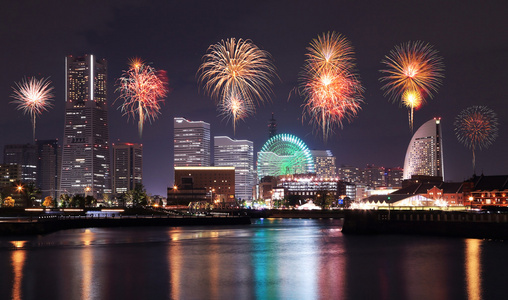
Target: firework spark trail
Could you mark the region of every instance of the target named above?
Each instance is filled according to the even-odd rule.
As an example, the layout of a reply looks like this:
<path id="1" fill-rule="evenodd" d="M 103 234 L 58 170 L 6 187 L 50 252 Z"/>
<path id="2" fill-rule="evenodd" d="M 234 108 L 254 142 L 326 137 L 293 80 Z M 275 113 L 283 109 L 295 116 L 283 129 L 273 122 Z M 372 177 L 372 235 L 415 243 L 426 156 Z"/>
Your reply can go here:
<path id="1" fill-rule="evenodd" d="M 272 83 L 271 77 L 275 75 L 275 68 L 272 63 L 270 54 L 266 51 L 260 49 L 249 40 L 231 38 L 213 45 L 208 48 L 208 53 L 203 56 L 203 62 L 198 70 L 198 81 L 207 95 L 215 99 L 223 116 L 231 113 L 234 127 L 237 120 L 245 118 L 246 116 L 254 113 L 255 109 L 255 103 L 262 103 L 266 100 L 270 99 Z"/>
<path id="2" fill-rule="evenodd" d="M 165 71 L 161 70 L 157 71 L 152 67 L 146 64 L 141 60 L 136 58 L 131 60 L 130 69 L 124 72 L 122 76 L 119 80 L 117 91 L 121 91 L 118 99 L 124 99 L 123 104 L 119 107 L 124 114 L 135 119 L 138 118 L 138 129 L 140 137 L 142 136 L 143 126 L 146 120 L 152 122 L 160 113 L 161 104 L 169 92 L 168 85 L 168 80 Z"/>
<path id="3" fill-rule="evenodd" d="M 382 62 L 387 68 L 380 71 L 384 74 L 379 80 L 385 84 L 381 88 L 385 91 L 384 95 L 389 97 L 390 100 L 395 103 L 400 101 L 404 104 L 403 94 L 408 91 L 419 92 L 421 99 L 421 105 L 425 104 L 426 96 L 433 97 L 433 93 L 436 93 L 439 87 L 442 83 L 444 67 L 442 60 L 438 53 L 430 44 L 426 44 L 420 41 L 404 43 L 395 47 L 385 58 Z M 410 127 L 412 132 L 413 124 L 410 119 Z"/>
<path id="4" fill-rule="evenodd" d="M 300 91 L 305 96 L 304 115 L 309 115 L 311 123 L 320 128 L 325 142 L 336 126 L 342 128 L 344 119 L 351 122 L 361 108 L 363 88 L 355 72 L 355 61 L 353 48 L 347 39 L 339 34 L 333 32 L 324 34 L 313 40 L 308 48 L 307 56 L 300 79 Z"/>
<path id="5" fill-rule="evenodd" d="M 456 118 L 454 123 L 455 127 L 455 133 L 459 141 L 473 151 L 473 172 L 475 172 L 475 150 L 477 149 L 481 150 L 487 148 L 494 142 L 498 135 L 498 122 L 497 115 L 489 108 L 485 106 L 472 106 L 463 110 Z"/>
<path id="6" fill-rule="evenodd" d="M 54 97 L 52 93 L 53 87 L 50 87 L 51 81 L 45 78 L 37 79 L 33 77 L 29 79 L 24 78 L 20 83 L 16 83 L 16 88 L 12 86 L 14 93 L 10 96 L 15 99 L 11 103 L 17 104 L 17 109 L 22 110 L 24 114 L 30 114 L 33 128 L 33 140 L 35 140 L 36 116 L 42 114 L 43 111 L 47 111 L 52 105 L 51 101 Z"/>

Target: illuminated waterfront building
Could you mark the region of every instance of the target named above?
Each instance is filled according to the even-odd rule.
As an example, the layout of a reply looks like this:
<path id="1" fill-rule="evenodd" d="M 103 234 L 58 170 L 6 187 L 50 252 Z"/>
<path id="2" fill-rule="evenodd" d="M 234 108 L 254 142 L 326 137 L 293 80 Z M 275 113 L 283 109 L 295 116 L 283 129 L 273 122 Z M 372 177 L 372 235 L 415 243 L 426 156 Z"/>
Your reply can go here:
<path id="1" fill-rule="evenodd" d="M 444 178 L 443 157 L 441 126 L 441 122 L 440 118 L 435 118 L 428 121 L 419 128 L 413 136 L 408 146 L 405 158 L 404 167 L 403 179 L 411 179 L 411 176 L 416 175 L 431 176 Z"/>
<path id="2" fill-rule="evenodd" d="M 142 184 L 143 161 L 143 147 L 141 144 L 133 143 L 115 143 L 113 146 L 113 192 L 119 194 L 124 193 L 135 188 L 136 184 Z"/>
<path id="3" fill-rule="evenodd" d="M 306 144 L 296 136 L 289 134 L 278 134 L 267 141 L 258 153 L 257 166 L 258 180 L 266 176 L 276 176 L 294 174 L 302 174 L 315 173 L 314 161 L 311 153 Z"/>
<path id="4" fill-rule="evenodd" d="M 4 145 L 4 164 L 13 165 L 17 165 L 21 166 L 21 181 L 25 183 L 36 183 L 37 179 L 37 163 L 38 161 L 37 146 L 33 144 L 13 144 L 9 145 Z"/>
<path id="5" fill-rule="evenodd" d="M 237 199 L 248 200 L 252 200 L 252 188 L 254 181 L 254 171 L 253 142 L 246 140 L 234 140 L 226 136 L 214 136 L 214 164 L 216 167 L 231 166 L 235 167 L 235 191 Z"/>
<path id="6" fill-rule="evenodd" d="M 174 117 L 174 167 L 197 166 L 210 166 L 210 124 L 202 121 L 190 121 L 180 117 Z"/>
<path id="7" fill-rule="evenodd" d="M 336 159 L 330 150 L 310 150 L 314 161 L 316 176 L 321 177 L 336 177 L 337 175 L 336 163 Z"/>
<path id="8" fill-rule="evenodd" d="M 62 152 L 62 164 L 60 184 L 60 192 L 70 194 L 85 194 L 85 189 L 91 189 L 87 193 L 98 199 L 102 199 L 102 194 L 111 190 L 110 167 L 110 156 L 107 111 L 107 63 L 105 59 L 99 59 L 93 55 L 86 55 L 81 57 L 67 56 L 65 62 L 66 92 L 65 97 L 65 122 Z"/>
<path id="9" fill-rule="evenodd" d="M 235 168 L 231 166 L 223 167 L 200 167 L 191 166 L 187 167 L 175 167 L 174 170 L 174 185 L 178 189 L 184 188 L 189 189 L 204 189 L 210 196 L 213 202 L 219 204 L 224 204 L 228 205 L 235 202 Z M 192 182 L 192 187 L 186 187 L 186 182 Z M 168 192 L 168 197 L 170 196 Z"/>

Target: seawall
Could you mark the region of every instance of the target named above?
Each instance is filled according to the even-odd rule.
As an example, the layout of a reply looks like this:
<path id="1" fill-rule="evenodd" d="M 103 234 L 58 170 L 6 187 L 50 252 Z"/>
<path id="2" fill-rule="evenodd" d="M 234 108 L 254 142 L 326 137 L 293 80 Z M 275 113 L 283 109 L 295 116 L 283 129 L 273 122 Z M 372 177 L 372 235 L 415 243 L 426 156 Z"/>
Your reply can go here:
<path id="1" fill-rule="evenodd" d="M 383 210 L 350 210 L 345 212 L 345 217 L 342 232 L 345 234 L 405 234 L 428 235 L 486 239 L 508 239 L 508 213 L 464 212 L 434 211 L 405 211 Z"/>

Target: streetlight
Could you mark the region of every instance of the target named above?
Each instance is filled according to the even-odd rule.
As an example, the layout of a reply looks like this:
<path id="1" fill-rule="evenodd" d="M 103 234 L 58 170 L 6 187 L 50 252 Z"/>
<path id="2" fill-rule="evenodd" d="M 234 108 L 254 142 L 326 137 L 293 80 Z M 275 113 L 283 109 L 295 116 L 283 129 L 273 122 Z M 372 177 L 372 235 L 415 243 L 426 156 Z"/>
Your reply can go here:
<path id="1" fill-rule="evenodd" d="M 215 203 L 214 199 L 213 198 L 213 193 L 215 190 L 216 189 L 211 189 L 211 202 L 214 203 Z"/>
<path id="2" fill-rule="evenodd" d="M 178 205 L 179 205 L 177 196 L 176 191 L 177 193 L 178 189 L 177 185 L 174 185 L 173 188 L 173 192 L 176 202 L 177 208 L 178 210 Z"/>
<path id="3" fill-rule="evenodd" d="M 91 187 L 87 186 L 86 188 L 85 186 L 85 199 L 87 197 L 87 193 L 91 190 Z"/>

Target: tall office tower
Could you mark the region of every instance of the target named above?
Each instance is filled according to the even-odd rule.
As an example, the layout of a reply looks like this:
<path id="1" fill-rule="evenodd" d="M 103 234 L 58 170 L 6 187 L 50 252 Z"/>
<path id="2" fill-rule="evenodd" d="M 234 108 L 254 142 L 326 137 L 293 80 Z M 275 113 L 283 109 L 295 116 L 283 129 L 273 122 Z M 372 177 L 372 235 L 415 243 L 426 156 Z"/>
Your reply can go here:
<path id="1" fill-rule="evenodd" d="M 235 169 L 235 191 L 237 199 L 248 200 L 252 200 L 252 189 L 254 182 L 254 166 L 253 143 L 252 141 L 244 140 L 234 140 L 226 136 L 214 136 L 214 166 L 219 167 L 233 166 Z"/>
<path id="2" fill-rule="evenodd" d="M 110 156 L 107 115 L 107 74 L 107 64 L 105 59 L 98 59 L 93 55 L 86 55 L 81 57 L 67 56 L 65 61 L 66 91 L 65 122 L 62 155 L 62 165 L 60 189 L 62 193 L 73 194 L 85 194 L 85 189 L 90 188 L 88 195 L 92 195 L 96 198 L 102 199 L 102 194 L 110 191 Z"/>
<path id="3" fill-rule="evenodd" d="M 443 155 L 440 118 L 435 118 L 428 121 L 421 126 L 412 137 L 406 152 L 404 167 L 403 179 L 411 179 L 412 175 L 432 176 L 444 178 Z"/>
<path id="4" fill-rule="evenodd" d="M 268 127 L 269 135 L 269 139 L 277 135 L 277 127 L 276 120 L 274 118 L 274 113 L 272 113 L 272 116 L 270 120 L 269 119 Z"/>
<path id="5" fill-rule="evenodd" d="M 37 185 L 40 190 L 43 200 L 46 196 L 50 196 L 56 199 L 58 190 L 60 163 L 60 151 L 57 139 L 53 140 L 39 140 L 36 142 L 38 151 L 37 180 Z"/>
<path id="6" fill-rule="evenodd" d="M 202 121 L 190 121 L 180 117 L 174 117 L 174 167 L 195 166 L 210 166 L 210 124 Z"/>
<path id="7" fill-rule="evenodd" d="M 17 164 L 11 164 L 13 165 L 5 164 L 0 164 L 0 189 L 2 189 L 6 187 L 12 187 L 15 182 L 17 181 L 21 181 L 21 166 Z"/>
<path id="8" fill-rule="evenodd" d="M 36 145 L 32 144 L 13 144 L 11 145 L 5 145 L 4 150 L 4 164 L 12 165 L 16 164 L 21 166 L 21 180 L 26 183 L 33 183 L 37 184 L 37 164 L 38 158 Z"/>
<path id="9" fill-rule="evenodd" d="M 316 171 L 316 175 L 319 177 L 328 177 L 328 178 L 337 176 L 336 162 L 336 158 L 332 154 L 331 150 L 310 150 L 313 157 Z"/>
<path id="10" fill-rule="evenodd" d="M 143 155 L 143 151 L 142 144 L 130 143 L 113 143 L 113 170 L 112 174 L 113 184 L 113 193 L 121 194 L 133 189 L 138 184 L 142 184 L 142 177 L 143 165 L 142 161 Z"/>

